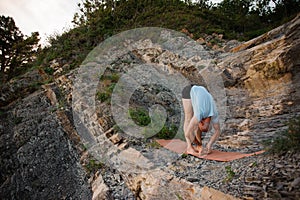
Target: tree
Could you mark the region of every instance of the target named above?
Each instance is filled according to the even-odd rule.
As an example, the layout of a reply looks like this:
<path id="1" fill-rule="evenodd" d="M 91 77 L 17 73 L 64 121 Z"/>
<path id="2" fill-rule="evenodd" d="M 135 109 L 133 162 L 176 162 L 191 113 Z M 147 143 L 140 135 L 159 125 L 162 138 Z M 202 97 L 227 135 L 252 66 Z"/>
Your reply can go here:
<path id="1" fill-rule="evenodd" d="M 85 0 L 81 3 L 79 3 L 77 4 L 79 8 L 80 12 L 75 14 L 73 18 L 73 23 L 78 26 L 83 25 L 89 25 L 89 23 L 97 17 L 96 14 L 97 11 L 100 12 L 106 9 L 106 2 L 102 0 Z"/>
<path id="2" fill-rule="evenodd" d="M 38 43 L 39 41 L 39 36 L 38 32 L 32 33 L 30 37 L 24 37 L 24 36 L 19 29 L 15 24 L 13 18 L 1 15 L 0 18 L 0 76 L 3 81 L 4 78 L 4 81 L 13 77 L 20 74 L 25 68 L 29 62 L 33 61 L 35 55 L 39 47 Z"/>
<path id="3" fill-rule="evenodd" d="M 213 3 L 208 0 L 197 0 L 196 3 L 197 6 L 202 9 L 208 9 L 212 7 Z"/>
<path id="4" fill-rule="evenodd" d="M 275 5 L 274 12 L 274 14 L 273 18 L 278 21 L 283 20 L 281 19 L 285 20 L 291 16 L 298 14 L 300 10 L 300 1 L 298 0 L 272 0 L 272 1 Z"/>
<path id="5" fill-rule="evenodd" d="M 255 3 L 255 10 L 259 15 L 260 16 L 264 18 L 268 18 L 267 17 L 271 12 L 272 10 L 270 4 L 271 0 L 256 0 Z"/>
<path id="6" fill-rule="evenodd" d="M 232 31 L 240 33 L 244 32 L 244 29 L 247 21 L 247 17 L 250 13 L 250 9 L 253 3 L 253 1 L 249 0 L 224 0 L 219 4 L 218 8 L 222 14 L 220 15 L 223 15 L 223 22 L 228 30 L 232 30 Z"/>

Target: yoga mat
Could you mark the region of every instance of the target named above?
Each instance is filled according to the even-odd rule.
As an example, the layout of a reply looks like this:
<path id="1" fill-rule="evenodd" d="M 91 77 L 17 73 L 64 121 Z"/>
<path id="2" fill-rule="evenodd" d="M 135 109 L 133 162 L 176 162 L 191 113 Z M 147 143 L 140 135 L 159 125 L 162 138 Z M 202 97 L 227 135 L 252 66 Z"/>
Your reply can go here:
<path id="1" fill-rule="evenodd" d="M 211 150 L 213 151 L 209 154 L 204 156 L 200 156 L 199 153 L 195 154 L 189 154 L 195 156 L 197 156 L 195 157 L 211 160 L 213 160 L 225 162 L 230 161 L 241 158 L 251 156 L 260 154 L 264 152 L 264 150 L 253 153 L 248 153 L 248 154 L 236 152 L 228 152 L 216 150 Z M 160 145 L 174 152 L 181 154 L 181 153 L 185 153 L 186 149 L 186 142 L 179 139 L 174 139 L 168 140 L 160 139 L 155 141 L 160 144 Z"/>

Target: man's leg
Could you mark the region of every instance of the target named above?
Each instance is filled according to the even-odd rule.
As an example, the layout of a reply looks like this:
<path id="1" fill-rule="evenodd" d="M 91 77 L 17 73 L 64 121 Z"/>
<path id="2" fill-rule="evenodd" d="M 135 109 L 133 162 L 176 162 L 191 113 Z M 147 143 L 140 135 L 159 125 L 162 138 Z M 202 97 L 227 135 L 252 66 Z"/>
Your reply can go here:
<path id="1" fill-rule="evenodd" d="M 183 106 L 184 112 L 184 125 L 183 130 L 184 128 L 184 133 L 188 132 L 187 131 L 187 128 L 189 124 L 191 119 L 193 116 L 193 110 L 192 106 L 191 99 L 182 99 Z"/>
<path id="2" fill-rule="evenodd" d="M 187 148 L 186 152 L 191 154 L 196 153 L 200 152 L 199 151 L 197 147 L 198 146 L 193 146 L 192 143 L 195 139 L 195 135 L 193 134 L 196 130 L 197 129 L 198 121 L 196 117 L 194 116 L 193 115 L 192 119 L 191 119 L 189 124 L 185 133 L 185 136 L 187 144 Z"/>
<path id="3" fill-rule="evenodd" d="M 200 151 L 202 145 L 202 141 L 201 137 L 202 133 L 199 127 L 197 125 L 196 135 L 195 133 L 196 136 L 194 142 L 197 146 L 197 150 Z"/>
<path id="4" fill-rule="evenodd" d="M 193 141 L 194 142 L 198 145 L 199 144 L 195 142 L 198 141 L 194 138 L 196 137 L 191 134 L 192 135 L 187 135 L 188 127 L 190 124 L 191 120 L 193 116 L 193 110 L 192 106 L 191 99 L 182 99 L 183 106 L 184 112 L 184 127 L 183 127 L 186 140 L 187 140 L 188 146 L 189 147 Z M 195 152 L 197 152 L 197 148 L 192 147 Z M 192 139 L 193 138 L 195 139 Z"/>

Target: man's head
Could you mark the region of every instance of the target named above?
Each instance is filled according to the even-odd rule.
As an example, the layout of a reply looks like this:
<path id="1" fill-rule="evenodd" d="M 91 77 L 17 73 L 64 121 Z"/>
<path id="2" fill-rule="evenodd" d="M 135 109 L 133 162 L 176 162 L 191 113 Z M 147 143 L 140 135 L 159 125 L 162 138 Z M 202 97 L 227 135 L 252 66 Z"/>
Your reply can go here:
<path id="1" fill-rule="evenodd" d="M 203 118 L 199 123 L 199 129 L 203 132 L 208 132 L 209 131 L 209 127 L 211 119 L 211 117 L 206 117 L 208 118 Z"/>

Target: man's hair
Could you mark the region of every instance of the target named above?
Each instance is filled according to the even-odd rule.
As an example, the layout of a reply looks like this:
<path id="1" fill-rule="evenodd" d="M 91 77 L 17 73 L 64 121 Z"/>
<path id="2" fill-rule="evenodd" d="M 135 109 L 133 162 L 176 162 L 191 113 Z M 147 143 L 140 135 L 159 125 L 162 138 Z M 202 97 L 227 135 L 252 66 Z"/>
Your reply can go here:
<path id="1" fill-rule="evenodd" d="M 203 132 L 208 132 L 209 130 L 210 123 L 211 121 L 211 117 L 206 117 L 208 118 L 203 118 L 199 123 L 199 129 Z"/>

